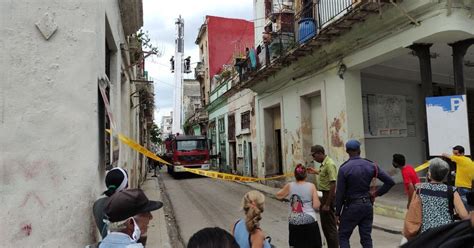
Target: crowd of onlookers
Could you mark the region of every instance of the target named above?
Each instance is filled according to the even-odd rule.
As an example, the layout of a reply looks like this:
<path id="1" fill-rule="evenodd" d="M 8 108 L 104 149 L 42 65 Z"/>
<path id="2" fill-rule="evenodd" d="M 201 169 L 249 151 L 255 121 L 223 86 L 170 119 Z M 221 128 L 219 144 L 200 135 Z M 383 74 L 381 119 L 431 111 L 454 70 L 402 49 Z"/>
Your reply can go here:
<path id="1" fill-rule="evenodd" d="M 355 140 L 349 140 L 345 147 L 350 158 L 337 169 L 333 160 L 327 156 L 323 147 L 317 144 L 310 149 L 315 162 L 320 163 L 319 167 L 296 165 L 294 171 L 295 180 L 286 184 L 276 195 L 277 199 L 286 199 L 289 203 L 288 227 L 289 231 L 289 246 L 297 248 L 311 248 L 322 247 L 322 239 L 317 218 L 319 212 L 322 230 L 329 248 L 342 247 L 350 247 L 349 240 L 355 228 L 358 227 L 362 247 L 374 247 L 371 236 L 374 213 L 373 209 L 374 199 L 387 193 L 395 183 L 391 177 L 375 163 L 361 157 L 360 143 Z M 425 182 L 421 182 L 413 167 L 407 164 L 403 155 L 394 153 L 392 165 L 401 171 L 407 200 L 407 212 L 403 232 L 404 240 L 401 247 L 474 247 L 474 214 L 471 212 L 474 198 L 471 190 L 474 173 L 474 165 L 469 157 L 464 156 L 464 147 L 455 146 L 452 155 L 444 154 L 442 158 L 434 158 L 430 160 Z M 111 248 L 124 247 L 142 247 L 146 246 L 148 224 L 152 217 L 151 212 L 162 207 L 164 203 L 149 200 L 141 189 L 128 189 L 128 176 L 125 170 L 117 167 L 107 173 L 105 181 L 107 188 L 103 197 L 98 199 L 93 206 L 94 217 L 102 238 L 100 242 L 89 247 Z M 253 190 L 243 196 L 241 207 L 245 216 L 234 223 L 230 233 L 220 228 L 205 228 L 195 233 L 188 242 L 188 247 L 195 248 L 215 247 L 268 248 L 273 247 L 260 224 L 265 205 L 265 197 L 261 192 Z M 317 183 L 307 182 L 307 174 L 318 174 Z M 445 182 L 449 177 L 454 177 L 454 185 Z M 375 185 L 377 179 L 384 183 L 380 188 Z M 322 192 L 322 199 L 318 195 L 318 190 Z M 451 162 L 455 163 L 454 169 Z"/>

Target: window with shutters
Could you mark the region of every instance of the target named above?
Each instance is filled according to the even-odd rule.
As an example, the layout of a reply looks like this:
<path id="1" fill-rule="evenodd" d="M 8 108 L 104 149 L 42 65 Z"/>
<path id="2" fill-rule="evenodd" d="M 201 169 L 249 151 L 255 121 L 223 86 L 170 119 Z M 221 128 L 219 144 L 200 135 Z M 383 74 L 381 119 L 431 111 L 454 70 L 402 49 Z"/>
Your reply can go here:
<path id="1" fill-rule="evenodd" d="M 241 128 L 242 130 L 249 129 L 250 129 L 250 111 L 248 111 L 242 114 L 241 115 Z"/>

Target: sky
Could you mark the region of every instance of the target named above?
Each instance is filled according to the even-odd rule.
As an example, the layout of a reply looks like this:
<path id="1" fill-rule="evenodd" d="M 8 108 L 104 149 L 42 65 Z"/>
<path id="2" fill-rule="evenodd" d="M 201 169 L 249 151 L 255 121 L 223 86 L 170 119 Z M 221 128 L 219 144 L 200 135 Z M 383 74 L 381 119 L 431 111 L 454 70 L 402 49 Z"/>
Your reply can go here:
<path id="1" fill-rule="evenodd" d="M 175 35 L 175 21 L 180 15 L 184 20 L 185 45 L 184 50 L 184 57 L 191 56 L 191 62 L 194 67 L 199 57 L 198 46 L 194 43 L 196 39 L 199 28 L 203 23 L 206 15 L 210 15 L 250 20 L 253 19 L 253 0 L 174 0 L 170 1 L 154 0 L 143 0 L 144 24 L 143 30 L 148 32 L 154 46 L 158 47 L 164 53 L 160 58 L 155 57 L 147 59 L 145 67 L 149 75 L 154 82 L 155 90 L 155 121 L 159 126 L 161 123 L 161 117 L 169 114 L 173 107 L 174 74 L 170 70 L 170 59 L 174 54 L 175 49 L 174 45 Z M 184 78 L 194 78 L 194 69 L 193 73 L 185 74 Z"/>

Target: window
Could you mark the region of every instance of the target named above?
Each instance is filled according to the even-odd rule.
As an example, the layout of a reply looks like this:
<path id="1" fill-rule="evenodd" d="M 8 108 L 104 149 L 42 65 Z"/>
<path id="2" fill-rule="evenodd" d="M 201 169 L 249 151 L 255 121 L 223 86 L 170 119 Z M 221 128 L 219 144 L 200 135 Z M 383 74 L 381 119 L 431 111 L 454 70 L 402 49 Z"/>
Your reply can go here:
<path id="1" fill-rule="evenodd" d="M 183 140 L 177 142 L 177 150 L 180 151 L 186 151 L 201 150 L 205 150 L 206 148 L 206 141 L 204 140 Z"/>
<path id="2" fill-rule="evenodd" d="M 228 118 L 228 140 L 230 141 L 234 141 L 235 139 L 235 115 L 229 115 Z"/>
<path id="3" fill-rule="evenodd" d="M 107 83 L 103 82 L 105 86 L 101 90 L 100 86 L 101 82 L 99 82 L 98 101 L 98 116 L 99 138 L 99 164 L 102 169 L 109 169 L 111 162 L 111 139 L 110 134 L 105 131 L 110 128 L 110 121 L 107 113 L 105 104 L 108 100 L 110 95 L 109 93 L 110 89 Z M 102 90 L 105 93 L 102 96 Z"/>
<path id="4" fill-rule="evenodd" d="M 242 130 L 246 129 L 250 129 L 250 111 L 248 111 L 242 114 L 241 115 L 241 128 Z"/>

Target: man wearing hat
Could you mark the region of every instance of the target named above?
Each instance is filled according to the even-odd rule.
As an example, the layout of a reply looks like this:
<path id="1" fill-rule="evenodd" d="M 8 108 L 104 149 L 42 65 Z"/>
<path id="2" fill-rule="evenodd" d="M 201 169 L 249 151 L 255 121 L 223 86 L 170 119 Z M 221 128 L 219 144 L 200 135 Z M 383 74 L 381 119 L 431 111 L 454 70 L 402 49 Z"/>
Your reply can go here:
<path id="1" fill-rule="evenodd" d="M 163 206 L 163 203 L 158 201 L 150 201 L 141 189 L 127 189 L 116 193 L 111 196 L 106 204 L 105 213 L 109 223 L 108 225 L 109 233 L 106 237 L 100 244 L 99 248 L 139 248 L 144 246 L 142 244 L 137 242 L 142 234 L 146 234 L 149 222 L 152 218 L 151 211 L 159 209 Z"/>
<path id="2" fill-rule="evenodd" d="M 339 170 L 337 179 L 336 200 L 336 218 L 339 225 L 338 235 L 339 237 L 339 244 L 341 248 L 350 247 L 349 239 L 355 227 L 359 227 L 360 241 L 362 247 L 367 248 L 373 247 L 371 235 L 373 219 L 373 199 L 377 196 L 381 196 L 389 191 L 395 183 L 390 176 L 371 161 L 360 157 L 360 143 L 356 140 L 349 140 L 346 144 L 346 151 L 349 156 L 349 160 L 342 164 Z M 385 184 L 373 193 L 370 192 L 371 182 L 374 177 L 379 179 Z"/>

